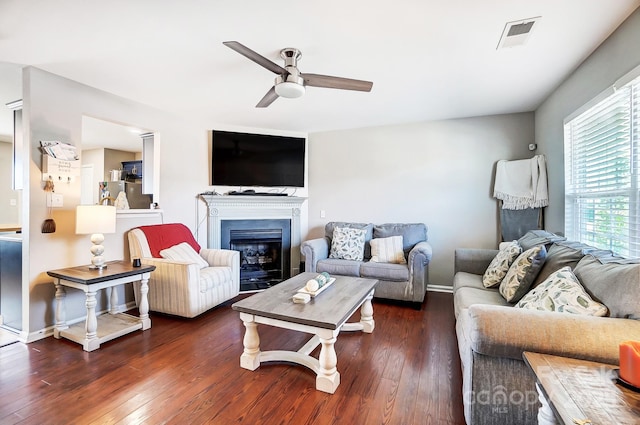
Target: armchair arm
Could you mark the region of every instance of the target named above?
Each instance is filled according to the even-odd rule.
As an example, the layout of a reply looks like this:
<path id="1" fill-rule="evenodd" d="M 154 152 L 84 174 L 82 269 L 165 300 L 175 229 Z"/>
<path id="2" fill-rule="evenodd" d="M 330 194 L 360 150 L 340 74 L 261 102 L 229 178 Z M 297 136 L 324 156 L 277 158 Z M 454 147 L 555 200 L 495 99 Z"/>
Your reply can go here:
<path id="1" fill-rule="evenodd" d="M 215 267 L 233 267 L 235 261 L 237 261 L 239 265 L 239 252 L 234 250 L 220 249 L 213 249 L 203 248 L 200 252 L 201 257 L 205 259 L 210 266 Z"/>
<path id="2" fill-rule="evenodd" d="M 455 250 L 454 269 L 454 274 L 458 272 L 465 272 L 475 274 L 483 275 L 486 270 L 493 259 L 497 254 L 499 250 L 491 249 L 479 249 L 459 248 Z"/>
<path id="3" fill-rule="evenodd" d="M 305 259 L 305 272 L 316 272 L 316 267 L 318 260 L 324 259 L 328 258 L 330 245 L 329 244 L 329 240 L 325 237 L 321 238 L 313 239 L 305 241 L 301 244 L 301 252 Z"/>
<path id="4" fill-rule="evenodd" d="M 619 364 L 619 343 L 628 340 L 640 340 L 640 321 L 629 319 L 602 317 L 521 309 L 512 307 L 475 304 L 468 307 L 468 316 L 466 333 L 469 337 L 471 347 L 475 352 L 494 357 L 506 357 L 521 360 L 524 350 L 554 355 L 583 359 L 611 364 Z"/>
<path id="5" fill-rule="evenodd" d="M 213 267 L 231 267 L 232 271 L 232 276 L 237 288 L 240 288 L 240 254 L 238 251 L 225 249 L 212 249 L 202 248 L 199 254 Z"/>

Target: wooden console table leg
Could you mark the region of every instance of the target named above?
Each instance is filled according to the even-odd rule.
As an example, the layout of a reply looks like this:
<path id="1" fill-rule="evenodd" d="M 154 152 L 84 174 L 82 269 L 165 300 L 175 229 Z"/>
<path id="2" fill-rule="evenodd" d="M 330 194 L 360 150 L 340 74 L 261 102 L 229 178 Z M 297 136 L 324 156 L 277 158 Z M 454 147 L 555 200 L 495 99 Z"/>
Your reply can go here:
<path id="1" fill-rule="evenodd" d="M 554 414 L 539 384 L 540 383 L 536 383 L 536 387 L 541 405 L 539 409 L 537 418 L 539 425 L 557 425 L 558 423 Z"/>
<path id="2" fill-rule="evenodd" d="M 60 283 L 58 279 L 54 283 L 56 290 L 55 294 L 56 302 L 55 319 L 54 336 L 56 339 L 60 339 L 60 331 L 68 329 L 68 325 L 66 323 L 66 307 L 65 302 L 66 292 L 64 288 Z"/>
<path id="3" fill-rule="evenodd" d="M 363 327 L 362 331 L 366 333 L 372 333 L 375 327 L 375 323 L 373 317 L 373 305 L 372 307 L 373 290 L 367 297 L 363 304 L 361 308 L 361 317 L 360 322 Z"/>
<path id="4" fill-rule="evenodd" d="M 318 335 L 321 343 L 321 350 L 319 356 L 319 368 L 316 379 L 316 388 L 317 390 L 333 394 L 336 390 L 340 383 L 340 375 L 337 371 L 337 357 L 334 345 L 337 339 L 335 335 Z"/>
<path id="5" fill-rule="evenodd" d="M 149 288 L 148 283 L 150 275 L 148 272 L 142 275 L 140 290 L 140 300 L 138 308 L 139 309 L 140 319 L 142 323 L 142 330 L 145 330 L 151 328 L 151 321 L 149 317 L 149 309 L 148 294 Z"/>
<path id="6" fill-rule="evenodd" d="M 90 291 L 86 291 L 86 302 L 87 316 L 85 326 L 86 333 L 84 342 L 83 343 L 83 349 L 86 351 L 92 351 L 97 349 L 101 346 L 99 340 L 97 337 L 97 319 L 95 309 L 97 303 L 96 298 L 96 292 Z"/>
<path id="7" fill-rule="evenodd" d="M 257 324 L 254 320 L 254 316 L 249 314 L 240 313 L 240 317 L 246 329 L 245 334 L 243 339 L 244 351 L 240 358 L 240 363 L 241 367 L 252 371 L 256 369 L 260 366 L 260 350 L 259 346 L 260 342 L 259 335 L 257 329 Z"/>

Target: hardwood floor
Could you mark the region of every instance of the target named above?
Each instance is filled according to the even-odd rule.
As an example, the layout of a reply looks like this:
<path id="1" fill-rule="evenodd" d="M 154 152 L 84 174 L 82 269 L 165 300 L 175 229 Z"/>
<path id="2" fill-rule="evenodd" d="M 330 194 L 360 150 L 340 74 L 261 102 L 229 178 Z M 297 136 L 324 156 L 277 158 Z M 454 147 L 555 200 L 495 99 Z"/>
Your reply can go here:
<path id="1" fill-rule="evenodd" d="M 341 383 L 334 395 L 315 391 L 315 374 L 305 367 L 270 363 L 252 372 L 239 367 L 244 327 L 229 302 L 194 319 L 184 319 L 152 313 L 152 329 L 133 333 L 102 345 L 99 350 L 89 353 L 73 342 L 49 338 L 29 344 L 17 343 L 0 348 L 0 424 L 365 424 L 463 424 L 460 365 L 455 336 L 451 294 L 430 292 L 421 312 L 409 306 L 374 300 L 374 317 L 376 324 L 373 334 L 344 333 L 339 336 L 336 345 Z M 260 325 L 261 349 L 298 349 L 309 338 L 307 334 Z"/>

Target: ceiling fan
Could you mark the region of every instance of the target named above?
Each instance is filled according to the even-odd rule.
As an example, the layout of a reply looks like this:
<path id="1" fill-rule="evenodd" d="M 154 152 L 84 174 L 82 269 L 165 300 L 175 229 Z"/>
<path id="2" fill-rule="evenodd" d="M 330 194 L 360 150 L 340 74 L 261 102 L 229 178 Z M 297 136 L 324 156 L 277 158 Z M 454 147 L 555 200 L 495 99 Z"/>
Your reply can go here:
<path id="1" fill-rule="evenodd" d="M 306 86 L 370 92 L 373 82 L 316 74 L 301 73 L 297 67 L 297 62 L 301 56 L 301 51 L 294 48 L 285 48 L 281 50 L 280 55 L 286 64 L 282 67 L 240 43 L 236 41 L 228 41 L 223 44 L 272 72 L 277 74 L 274 85 L 259 102 L 255 107 L 263 108 L 268 106 L 279 97 L 292 98 L 298 98 L 304 94 Z"/>

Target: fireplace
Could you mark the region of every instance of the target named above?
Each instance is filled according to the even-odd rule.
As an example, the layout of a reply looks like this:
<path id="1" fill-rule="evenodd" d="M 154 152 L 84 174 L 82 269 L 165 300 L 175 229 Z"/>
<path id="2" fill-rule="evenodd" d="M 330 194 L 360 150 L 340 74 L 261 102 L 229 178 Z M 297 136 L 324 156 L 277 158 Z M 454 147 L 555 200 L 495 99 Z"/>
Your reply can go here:
<path id="1" fill-rule="evenodd" d="M 290 277 L 290 258 L 291 242 L 290 219 L 268 219 L 264 220 L 221 220 L 221 248 L 235 250 L 240 252 L 240 291 L 248 291 L 266 289 Z"/>
<path id="2" fill-rule="evenodd" d="M 269 229 L 263 235 L 267 236 L 265 241 L 259 242 L 257 247 L 252 249 L 243 259 L 243 263 L 255 266 L 256 259 L 265 268 L 268 261 L 282 266 L 282 280 L 300 273 L 301 209 L 306 198 L 291 196 L 224 196 L 208 194 L 199 195 L 207 204 L 208 210 L 207 239 L 209 248 L 228 248 L 230 244 L 230 235 L 224 236 L 229 232 L 223 231 L 222 222 L 236 222 L 245 221 L 251 224 L 262 221 L 278 221 L 283 220 L 286 224 L 279 227 L 283 228 L 281 259 L 275 258 L 268 259 L 264 256 L 259 256 L 260 252 L 269 253 L 275 238 L 271 231 L 274 226 L 256 228 Z M 239 234 L 241 240 L 246 240 L 245 235 Z M 244 255 L 244 245 L 239 251 Z"/>

